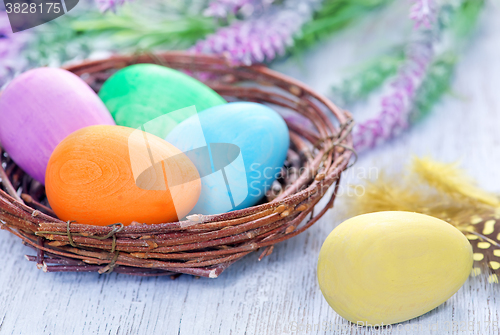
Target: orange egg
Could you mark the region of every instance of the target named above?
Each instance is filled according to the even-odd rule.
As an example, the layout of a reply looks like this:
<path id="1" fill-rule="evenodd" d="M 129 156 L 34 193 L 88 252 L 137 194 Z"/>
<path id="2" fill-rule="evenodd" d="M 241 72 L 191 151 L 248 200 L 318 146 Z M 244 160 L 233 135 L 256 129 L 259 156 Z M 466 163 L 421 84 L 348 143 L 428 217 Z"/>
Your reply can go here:
<path id="1" fill-rule="evenodd" d="M 184 217 L 195 205 L 198 200 L 201 188 L 199 173 L 188 157 L 171 144 L 158 137 L 140 130 L 118 126 L 97 125 L 81 129 L 66 137 L 55 149 L 50 158 L 46 173 L 46 192 L 50 205 L 59 218 L 64 221 L 73 220 L 79 223 L 98 225 L 107 225 L 120 222 L 127 226 L 133 221 L 151 224 L 176 221 Z"/>

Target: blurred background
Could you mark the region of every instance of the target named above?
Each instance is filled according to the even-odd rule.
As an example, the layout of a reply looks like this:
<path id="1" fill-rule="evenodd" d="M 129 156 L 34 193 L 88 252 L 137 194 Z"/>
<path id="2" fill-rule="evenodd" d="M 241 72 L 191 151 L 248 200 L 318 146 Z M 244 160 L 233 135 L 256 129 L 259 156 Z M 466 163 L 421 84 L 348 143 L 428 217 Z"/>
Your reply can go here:
<path id="1" fill-rule="evenodd" d="M 359 125 L 355 130 L 356 149 L 361 152 L 394 137 L 427 115 L 444 94 L 450 93 L 449 88 L 458 62 L 479 32 L 478 26 L 485 12 L 498 10 L 498 0 L 422 0 L 404 1 L 382 0 L 149 0 L 81 0 L 75 8 L 59 18 L 22 32 L 12 33 L 4 5 L 0 14 L 0 88 L 17 74 L 31 67 L 69 65 L 88 59 L 105 58 L 117 53 L 137 53 L 176 49 L 199 53 L 213 53 L 222 55 L 236 64 L 263 63 L 303 81 L 330 98 L 341 107 L 355 113 Z M 366 107 L 372 99 L 374 107 Z"/>
<path id="2" fill-rule="evenodd" d="M 345 173 L 341 184 L 344 191 L 361 180 L 400 171 L 407 165 L 412 155 L 427 155 L 444 162 L 461 161 L 461 166 L 486 190 L 500 194 L 500 153 L 497 149 L 500 138 L 500 99 L 497 91 L 500 84 L 500 0 L 404 0 L 240 0 L 184 1 L 180 0 L 80 1 L 74 9 L 53 21 L 19 33 L 12 33 L 4 7 L 0 13 L 0 87 L 30 67 L 72 65 L 86 59 L 102 59 L 120 53 L 135 53 L 174 49 L 220 54 L 236 64 L 263 64 L 302 81 L 353 114 L 357 124 L 353 134 L 360 157 L 356 165 Z M 252 255 L 237 263 L 215 281 L 182 276 L 174 282 L 167 278 L 134 278 L 117 275 L 101 276 L 90 274 L 43 274 L 21 258 L 27 251 L 16 238 L 5 233 L 0 234 L 0 251 L 16 256 L 1 258 L 0 306 L 10 306 L 10 314 L 0 312 L 0 326 L 15 333 L 43 331 L 47 333 L 72 332 L 140 333 L 161 331 L 174 334 L 281 334 L 316 333 L 292 331 L 291 326 L 320 324 L 326 321 L 341 325 L 350 325 L 329 307 L 318 288 L 315 271 L 318 252 L 327 235 L 347 216 L 347 195 L 342 193 L 324 218 L 304 233 L 276 247 L 274 253 L 260 262 Z M 446 303 L 420 317 L 404 323 L 405 328 L 393 334 L 458 334 L 458 330 L 440 327 L 438 332 L 427 332 L 405 326 L 422 324 L 471 323 L 476 325 L 466 334 L 497 334 L 477 324 L 499 320 L 498 285 L 482 277 L 470 277 L 462 289 Z M 350 334 L 366 334 L 364 329 L 353 329 Z M 345 334 L 341 329 L 333 334 Z"/>

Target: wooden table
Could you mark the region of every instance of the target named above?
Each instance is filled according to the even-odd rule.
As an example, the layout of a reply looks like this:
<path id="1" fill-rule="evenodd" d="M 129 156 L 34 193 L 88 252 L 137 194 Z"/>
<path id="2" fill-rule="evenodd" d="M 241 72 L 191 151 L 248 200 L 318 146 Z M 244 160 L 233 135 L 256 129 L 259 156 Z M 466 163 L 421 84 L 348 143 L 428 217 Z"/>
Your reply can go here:
<path id="1" fill-rule="evenodd" d="M 488 284 L 483 277 L 472 278 L 447 302 L 423 316 L 378 332 L 352 326 L 336 314 L 325 301 L 318 287 L 315 270 L 320 247 L 328 234 L 345 216 L 345 194 L 328 214 L 304 234 L 277 246 L 272 255 L 258 263 L 258 254 L 252 254 L 231 267 L 218 279 L 196 279 L 186 275 L 172 281 L 169 277 L 139 278 L 113 274 L 108 275 L 86 274 L 50 274 L 37 270 L 34 264 L 26 261 L 23 256 L 32 252 L 16 238 L 3 230 L 0 234 L 0 298 L 0 334 L 239 334 L 498 334 L 488 322 L 500 322 L 500 285 Z M 396 140 L 360 157 L 358 164 L 348 173 L 342 185 L 345 191 L 347 183 L 357 183 L 357 175 L 368 171 L 372 173 L 398 171 L 409 161 L 411 154 L 428 155 L 445 162 L 461 160 L 463 166 L 485 189 L 500 193 L 500 23 L 500 3 L 490 5 L 470 46 L 461 59 L 452 88 L 453 94 L 446 96 L 429 117 Z M 376 36 L 388 44 L 402 39 L 401 32 L 393 28 L 404 21 L 395 14 L 405 15 L 406 2 L 400 2 L 395 9 L 378 15 L 308 51 L 301 66 L 293 59 L 276 64 L 275 68 L 303 80 L 321 92 L 327 93 L 331 85 L 347 67 L 369 57 L 365 50 L 376 45 Z M 375 99 L 353 111 L 359 120 L 378 109 Z"/>

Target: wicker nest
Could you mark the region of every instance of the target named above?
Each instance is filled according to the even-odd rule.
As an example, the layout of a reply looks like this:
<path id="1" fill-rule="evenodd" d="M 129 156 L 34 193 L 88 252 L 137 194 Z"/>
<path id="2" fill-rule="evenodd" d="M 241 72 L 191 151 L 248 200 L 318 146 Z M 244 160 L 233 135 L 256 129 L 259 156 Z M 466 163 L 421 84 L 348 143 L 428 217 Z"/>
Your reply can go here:
<path id="1" fill-rule="evenodd" d="M 301 233 L 312 225 L 332 207 L 342 171 L 346 169 L 353 153 L 351 136 L 352 120 L 349 114 L 341 110 L 328 100 L 299 82 L 262 66 L 235 66 L 222 57 L 190 54 L 182 52 L 167 52 L 163 53 L 113 57 L 105 60 L 89 61 L 66 68 L 86 81 L 97 92 L 103 82 L 118 69 L 137 63 L 154 63 L 186 71 L 204 82 L 228 100 L 248 100 L 282 107 L 300 115 L 287 120 L 290 133 L 291 143 L 283 175 L 273 187 L 265 202 L 257 206 L 217 215 L 190 215 L 187 220 L 154 225 L 136 224 L 125 226 L 118 224 L 103 227 L 60 221 L 48 206 L 43 186 L 26 174 L 4 153 L 0 152 L 2 164 L 0 170 L 3 188 L 0 192 L 0 226 L 24 240 L 25 244 L 36 249 L 36 256 L 26 256 L 28 260 L 36 262 L 37 266 L 47 272 L 113 272 L 146 276 L 187 274 L 213 278 L 217 277 L 231 264 L 254 251 L 260 251 L 259 260 L 272 253 L 274 245 Z M 332 195 L 321 209 L 315 207 L 325 194 Z M 333 184 L 333 192 L 327 192 Z"/>

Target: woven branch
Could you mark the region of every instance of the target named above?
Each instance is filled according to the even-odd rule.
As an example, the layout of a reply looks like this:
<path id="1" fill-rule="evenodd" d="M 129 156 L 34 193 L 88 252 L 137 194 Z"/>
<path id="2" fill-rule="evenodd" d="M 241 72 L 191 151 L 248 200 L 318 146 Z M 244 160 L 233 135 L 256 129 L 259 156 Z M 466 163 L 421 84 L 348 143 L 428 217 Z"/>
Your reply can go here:
<path id="1" fill-rule="evenodd" d="M 164 53 L 113 57 L 105 60 L 89 61 L 65 68 L 83 78 L 97 93 L 104 81 L 120 68 L 139 63 L 154 63 L 185 71 L 204 82 L 227 99 L 253 101 L 284 107 L 309 119 L 315 130 L 289 123 L 291 143 L 284 169 L 288 166 L 300 171 L 284 174 L 279 180 L 281 192 L 258 206 L 216 215 L 191 215 L 186 220 L 155 225 L 135 224 L 125 227 L 120 224 L 102 227 L 62 221 L 56 218 L 47 201 L 43 186 L 24 173 L 7 155 L 1 153 L 0 177 L 4 186 L 0 190 L 0 226 L 22 239 L 24 243 L 37 251 L 36 256 L 25 256 L 46 272 L 114 272 L 132 275 L 148 276 L 185 274 L 216 278 L 229 266 L 249 253 L 262 249 L 259 260 L 271 253 L 274 245 L 301 233 L 311 226 L 332 207 L 342 171 L 346 169 L 353 153 L 351 136 L 352 122 L 350 115 L 300 82 L 261 66 L 235 66 L 222 57 L 209 55 L 196 55 L 184 52 L 166 52 Z M 333 185 L 333 192 L 327 204 L 314 216 L 314 208 Z"/>

